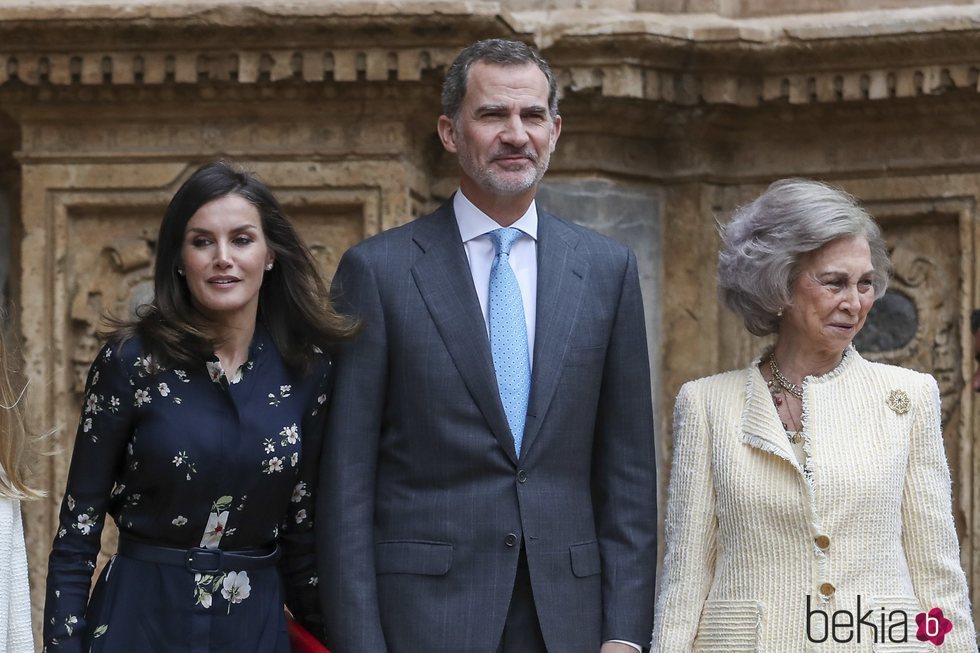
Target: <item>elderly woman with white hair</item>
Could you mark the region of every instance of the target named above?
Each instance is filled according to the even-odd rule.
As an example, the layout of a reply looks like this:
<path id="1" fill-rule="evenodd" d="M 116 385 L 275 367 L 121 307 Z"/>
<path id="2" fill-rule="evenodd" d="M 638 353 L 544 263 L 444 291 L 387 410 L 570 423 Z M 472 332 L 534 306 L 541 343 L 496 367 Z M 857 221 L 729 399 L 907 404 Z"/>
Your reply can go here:
<path id="1" fill-rule="evenodd" d="M 874 303 L 885 291 L 891 265 L 878 226 L 851 196 L 819 182 L 790 178 L 775 183 L 723 227 L 718 275 L 721 298 L 755 336 L 775 334 L 775 343 L 746 368 L 686 383 L 679 392 L 674 413 L 674 452 L 666 518 L 666 553 L 659 586 L 652 651 L 671 652 L 933 651 L 977 651 L 967 589 L 951 512 L 951 482 L 943 447 L 938 386 L 930 375 L 865 360 L 851 345 Z"/>

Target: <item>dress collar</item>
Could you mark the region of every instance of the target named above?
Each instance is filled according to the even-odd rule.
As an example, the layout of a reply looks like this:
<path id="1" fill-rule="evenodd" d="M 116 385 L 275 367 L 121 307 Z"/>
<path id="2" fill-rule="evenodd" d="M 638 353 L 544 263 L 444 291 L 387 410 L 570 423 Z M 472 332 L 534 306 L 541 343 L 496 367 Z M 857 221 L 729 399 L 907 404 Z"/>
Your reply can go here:
<path id="1" fill-rule="evenodd" d="M 767 383 L 759 369 L 759 364 L 769 356 L 773 347 L 768 347 L 754 359 L 748 369 L 744 393 L 744 405 L 741 417 L 741 427 L 742 439 L 746 444 L 783 458 L 805 475 L 805 471 L 800 465 L 785 434 L 781 421 L 772 400 Z M 807 426 L 809 419 L 808 386 L 827 384 L 839 378 L 863 359 L 850 344 L 843 354 L 841 362 L 831 371 L 820 376 L 808 375 L 803 380 L 802 385 L 804 392 L 801 420 L 804 434 L 804 450 L 810 455 Z"/>
<path id="2" fill-rule="evenodd" d="M 853 344 L 849 344 L 843 352 L 841 360 L 836 367 L 824 374 L 820 375 L 807 375 L 802 381 L 802 385 L 827 383 L 837 378 L 859 361 L 863 359 L 853 346 Z M 752 362 L 750 366 L 750 374 L 753 369 L 761 378 L 761 374 L 758 370 L 760 364 L 770 356 L 774 346 L 771 345 L 763 350 Z"/>
<path id="3" fill-rule="evenodd" d="M 206 368 L 211 381 L 225 387 L 240 383 L 247 371 L 253 369 L 256 359 L 269 345 L 271 341 L 271 337 L 264 325 L 261 321 L 257 321 L 251 342 L 250 341 L 248 356 L 245 362 L 229 377 L 227 371 L 223 370 L 217 355 L 212 353 L 211 357 L 206 362 Z"/>

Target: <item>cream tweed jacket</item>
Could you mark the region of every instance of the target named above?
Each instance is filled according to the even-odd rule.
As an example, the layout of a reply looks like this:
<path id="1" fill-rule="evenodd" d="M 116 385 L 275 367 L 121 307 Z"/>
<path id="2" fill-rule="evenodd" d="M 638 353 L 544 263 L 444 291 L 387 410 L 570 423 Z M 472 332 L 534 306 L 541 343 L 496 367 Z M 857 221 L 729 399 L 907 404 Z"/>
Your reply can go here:
<path id="1" fill-rule="evenodd" d="M 31 609 L 28 585 L 28 572 L 20 503 L 16 499 L 0 497 L 0 651 L 7 653 L 33 653 L 34 647 L 31 626 Z"/>
<path id="2" fill-rule="evenodd" d="M 764 354 L 748 368 L 689 382 L 680 389 L 674 412 L 674 451 L 666 517 L 666 554 L 659 584 L 651 651 L 663 653 L 709 653 L 838 651 L 974 653 L 978 649 L 951 511 L 951 483 L 941 435 L 938 385 L 930 375 L 865 360 L 851 347 L 840 365 L 827 375 L 806 378 L 803 386 L 804 450 L 808 453 L 806 469 L 799 465 L 757 366 Z M 915 616 L 938 606 L 954 626 L 941 647 L 917 641 Z M 853 627 L 827 632 L 834 611 L 850 611 Z M 886 626 L 875 631 L 857 623 L 871 609 L 873 623 Z M 904 611 L 909 628 L 905 631 L 895 610 Z M 807 596 L 812 610 L 824 612 L 807 616 Z"/>

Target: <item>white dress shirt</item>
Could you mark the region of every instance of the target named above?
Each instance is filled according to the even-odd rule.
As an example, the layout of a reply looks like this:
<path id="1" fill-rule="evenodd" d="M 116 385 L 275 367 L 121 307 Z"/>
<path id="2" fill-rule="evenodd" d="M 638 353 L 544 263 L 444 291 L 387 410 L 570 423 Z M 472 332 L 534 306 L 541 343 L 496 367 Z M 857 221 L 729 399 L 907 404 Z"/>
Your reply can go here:
<path id="1" fill-rule="evenodd" d="M 489 335 L 488 304 L 490 270 L 496 254 L 493 242 L 488 233 L 502 227 L 470 202 L 460 190 L 455 194 L 453 203 L 456 220 L 469 264 L 472 277 Z M 537 263 L 536 257 L 538 218 L 535 203 L 533 199 L 526 212 L 511 226 L 522 231 L 523 235 L 514 242 L 510 250 L 509 259 L 517 279 L 521 292 L 527 329 L 529 358 L 533 367 L 533 360 L 536 308 Z"/>
<path id="2" fill-rule="evenodd" d="M 502 227 L 466 198 L 462 191 L 458 189 L 453 200 L 454 212 L 483 316 L 489 335 L 488 301 L 490 272 L 496 253 L 494 244 L 488 233 Z M 520 230 L 524 234 L 513 243 L 509 256 L 510 263 L 518 282 L 521 292 L 527 329 L 529 358 L 533 368 L 533 358 L 536 316 L 537 266 L 537 240 L 538 218 L 535 201 L 533 199 L 524 214 L 510 226 Z M 640 647 L 633 643 L 620 640 L 609 641 L 626 644 L 640 652 Z"/>

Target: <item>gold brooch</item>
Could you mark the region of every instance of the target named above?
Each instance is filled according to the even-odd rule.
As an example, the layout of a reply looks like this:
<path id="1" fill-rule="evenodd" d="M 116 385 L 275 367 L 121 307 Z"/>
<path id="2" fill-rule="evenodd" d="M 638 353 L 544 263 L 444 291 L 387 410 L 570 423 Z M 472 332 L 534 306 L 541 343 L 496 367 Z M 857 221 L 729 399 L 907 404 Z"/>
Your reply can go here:
<path id="1" fill-rule="evenodd" d="M 892 390 L 885 403 L 898 415 L 904 415 L 909 411 L 910 405 L 910 400 L 908 394 L 902 390 Z"/>

